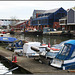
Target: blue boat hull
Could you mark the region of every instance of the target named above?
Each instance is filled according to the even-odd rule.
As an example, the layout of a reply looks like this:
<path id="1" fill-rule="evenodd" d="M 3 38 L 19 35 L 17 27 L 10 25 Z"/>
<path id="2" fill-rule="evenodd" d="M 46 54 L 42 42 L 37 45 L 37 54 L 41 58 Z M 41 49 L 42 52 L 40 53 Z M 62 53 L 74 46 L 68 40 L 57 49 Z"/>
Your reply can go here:
<path id="1" fill-rule="evenodd" d="M 16 38 L 10 37 L 0 37 L 0 43 L 11 43 L 17 40 Z"/>

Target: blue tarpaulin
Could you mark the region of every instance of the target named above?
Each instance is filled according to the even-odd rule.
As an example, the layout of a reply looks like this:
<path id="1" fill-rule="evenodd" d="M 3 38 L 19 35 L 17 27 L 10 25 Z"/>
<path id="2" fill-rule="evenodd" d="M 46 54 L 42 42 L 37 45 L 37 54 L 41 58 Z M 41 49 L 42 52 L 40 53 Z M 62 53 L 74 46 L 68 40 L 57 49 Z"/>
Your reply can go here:
<path id="1" fill-rule="evenodd" d="M 18 39 L 11 37 L 0 37 L 0 41 L 7 42 L 13 42 Z"/>

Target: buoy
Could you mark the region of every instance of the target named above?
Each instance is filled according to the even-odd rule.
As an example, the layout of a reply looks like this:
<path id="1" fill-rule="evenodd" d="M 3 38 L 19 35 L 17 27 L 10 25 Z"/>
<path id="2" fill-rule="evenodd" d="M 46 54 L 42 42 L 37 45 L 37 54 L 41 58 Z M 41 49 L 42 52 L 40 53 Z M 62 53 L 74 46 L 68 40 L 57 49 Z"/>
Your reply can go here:
<path id="1" fill-rule="evenodd" d="M 19 62 L 17 60 L 17 56 L 14 56 L 13 59 L 14 60 L 11 62 L 16 63 Z"/>

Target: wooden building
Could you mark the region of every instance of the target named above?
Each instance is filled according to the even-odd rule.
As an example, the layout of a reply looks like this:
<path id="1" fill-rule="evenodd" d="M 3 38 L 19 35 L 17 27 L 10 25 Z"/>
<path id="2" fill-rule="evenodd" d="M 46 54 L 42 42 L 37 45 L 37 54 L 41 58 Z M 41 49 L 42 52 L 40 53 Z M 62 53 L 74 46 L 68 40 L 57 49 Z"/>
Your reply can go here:
<path id="1" fill-rule="evenodd" d="M 67 11 L 67 16 L 60 19 L 59 18 L 59 23 L 61 27 L 62 30 L 63 26 L 65 30 L 75 30 L 75 9 L 72 8 Z"/>

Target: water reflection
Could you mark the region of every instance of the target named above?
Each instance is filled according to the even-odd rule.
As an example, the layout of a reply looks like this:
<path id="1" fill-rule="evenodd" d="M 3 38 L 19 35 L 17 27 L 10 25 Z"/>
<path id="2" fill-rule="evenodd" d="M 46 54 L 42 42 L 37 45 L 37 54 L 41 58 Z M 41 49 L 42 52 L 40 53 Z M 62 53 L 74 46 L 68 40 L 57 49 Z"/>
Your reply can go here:
<path id="1" fill-rule="evenodd" d="M 10 70 L 0 62 L 0 74 L 5 74 L 3 75 L 7 74 L 11 74 L 13 73 L 8 71 Z"/>
<path id="2" fill-rule="evenodd" d="M 51 43 L 51 45 L 62 42 L 63 41 L 71 39 L 75 39 L 75 38 L 71 37 L 73 38 L 66 37 L 56 36 L 48 36 L 42 35 L 44 36 L 38 35 L 27 35 L 21 34 L 23 35 L 11 35 L 11 37 L 16 37 L 16 38 L 25 40 L 29 42 L 34 42 L 34 41 L 43 43 L 44 42 L 46 44 Z"/>

